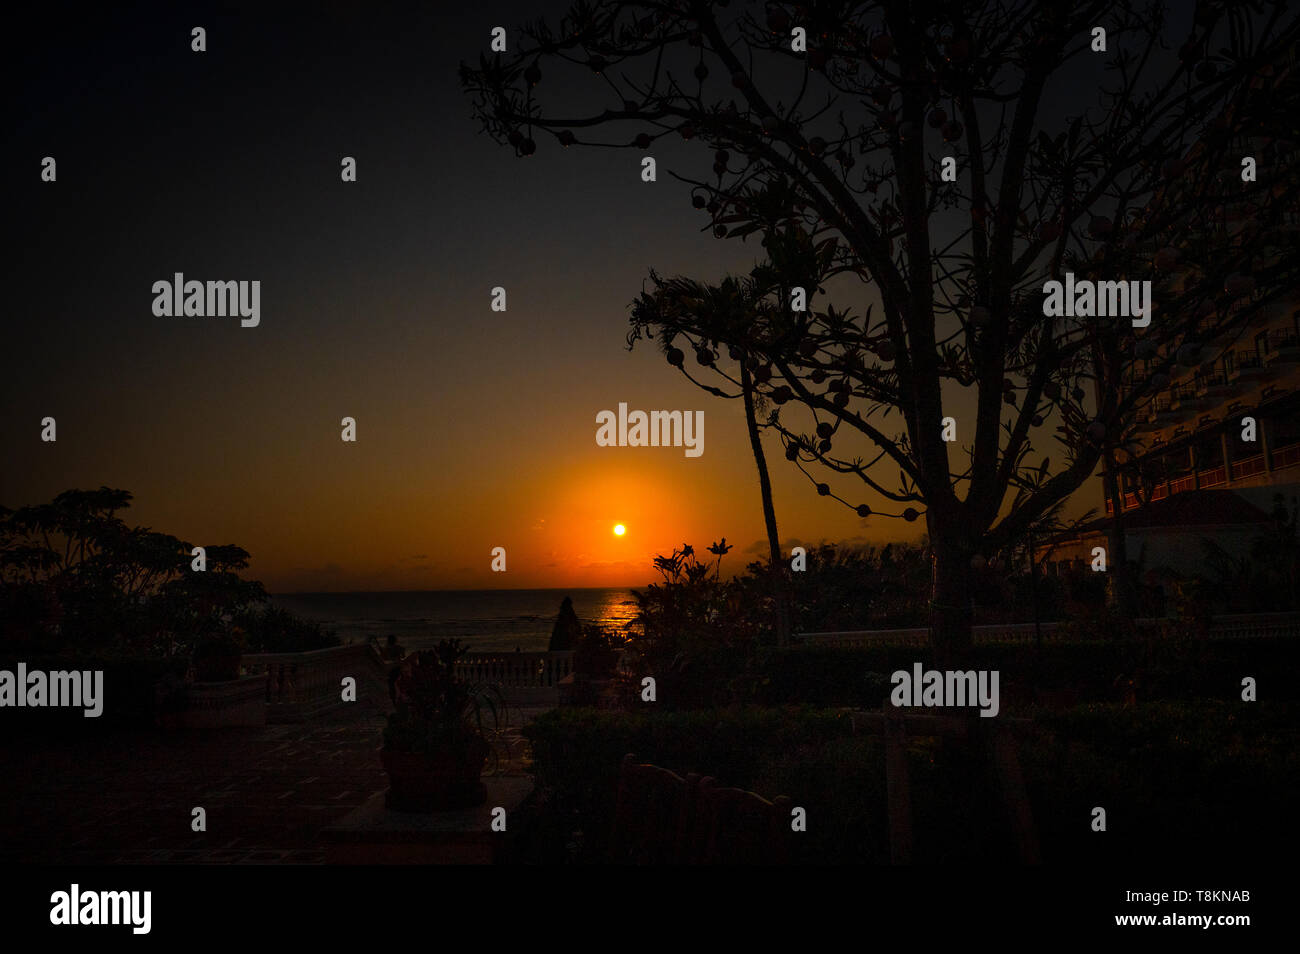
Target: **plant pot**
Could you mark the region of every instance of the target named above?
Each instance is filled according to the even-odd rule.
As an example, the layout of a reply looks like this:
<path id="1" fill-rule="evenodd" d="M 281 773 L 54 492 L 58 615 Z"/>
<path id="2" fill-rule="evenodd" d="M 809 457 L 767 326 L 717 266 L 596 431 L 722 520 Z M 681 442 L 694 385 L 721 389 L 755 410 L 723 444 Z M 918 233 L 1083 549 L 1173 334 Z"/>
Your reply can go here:
<path id="1" fill-rule="evenodd" d="M 487 797 L 486 789 L 480 778 L 489 750 L 488 742 L 476 736 L 462 753 L 449 749 L 432 753 L 417 753 L 381 750 L 381 759 L 391 782 L 385 804 L 390 810 L 423 813 L 461 809 L 483 804 Z"/>
<path id="2" fill-rule="evenodd" d="M 198 657 L 194 661 L 196 682 L 216 682 L 236 680 L 240 677 L 242 655 Z"/>

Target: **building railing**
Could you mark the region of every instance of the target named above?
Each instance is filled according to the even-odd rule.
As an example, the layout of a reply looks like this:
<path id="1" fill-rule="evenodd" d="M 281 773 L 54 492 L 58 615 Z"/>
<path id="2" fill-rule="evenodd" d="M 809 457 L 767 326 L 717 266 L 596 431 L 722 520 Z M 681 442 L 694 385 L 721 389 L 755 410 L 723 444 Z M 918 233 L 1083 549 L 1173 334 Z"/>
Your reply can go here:
<path id="1" fill-rule="evenodd" d="M 1224 465 L 1217 466 L 1199 471 L 1199 488 L 1209 488 L 1226 483 L 1228 479 L 1227 471 Z"/>
<path id="2" fill-rule="evenodd" d="M 264 676 L 266 680 L 265 696 L 268 723 L 300 721 L 345 704 L 342 697 L 342 680 L 349 676 L 356 679 L 358 693 L 364 693 L 366 668 L 374 665 L 374 653 L 367 644 L 359 643 L 300 653 L 269 653 L 245 654 L 240 662 L 249 676 Z"/>
<path id="3" fill-rule="evenodd" d="M 163 724 L 188 728 L 217 728 L 262 726 L 266 724 L 268 714 L 263 695 L 263 687 L 257 677 L 243 677 L 230 681 L 193 683 L 189 686 L 186 706 L 183 711 L 166 715 Z"/>
<path id="4" fill-rule="evenodd" d="M 1276 470 L 1282 469 L 1300 464 L 1300 444 L 1295 444 L 1273 451 L 1272 456 L 1273 469 Z"/>
<path id="5" fill-rule="evenodd" d="M 1224 484 L 1243 480 L 1265 472 L 1280 470 L 1300 465 L 1300 442 L 1271 450 L 1271 467 L 1264 454 L 1257 454 L 1250 457 L 1232 461 L 1230 466 L 1221 465 L 1199 471 L 1199 488 L 1205 489 Z M 1159 500 L 1172 494 L 1197 488 L 1197 476 L 1193 475 L 1157 484 L 1152 490 L 1147 502 Z M 1126 492 L 1124 496 L 1124 507 L 1126 511 L 1139 506 L 1140 502 L 1136 493 Z M 1113 502 L 1107 498 L 1105 508 L 1108 515 L 1114 512 Z"/>
<path id="6" fill-rule="evenodd" d="M 1240 480 L 1267 471 L 1267 463 L 1263 453 L 1232 462 L 1231 468 L 1233 480 Z"/>
<path id="7" fill-rule="evenodd" d="M 505 704 L 513 706 L 554 706 L 560 703 L 563 681 L 573 674 L 573 651 L 558 651 L 554 652 L 527 652 L 469 653 L 456 662 L 456 674 L 459 679 L 469 682 L 485 683 L 497 687 Z"/>
<path id="8" fill-rule="evenodd" d="M 1197 396 L 1203 396 L 1213 390 L 1225 388 L 1228 386 L 1227 374 L 1222 369 L 1198 375 L 1195 380 L 1194 391 Z"/>
<path id="9" fill-rule="evenodd" d="M 1294 330 L 1286 329 L 1276 329 L 1269 331 L 1266 340 L 1267 352 L 1271 357 L 1284 350 L 1288 351 L 1300 348 L 1300 340 Z"/>
<path id="10" fill-rule="evenodd" d="M 456 676 L 463 681 L 494 684 L 504 688 L 549 689 L 558 687 L 560 682 L 573 672 L 573 651 L 553 652 L 524 652 L 468 653 L 457 661 L 455 668 Z"/>
<path id="11" fill-rule="evenodd" d="M 1214 638 L 1252 638 L 1300 635 L 1300 612 L 1250 614 L 1225 614 L 1211 619 L 1209 635 Z M 856 648 L 878 645 L 926 645 L 929 641 L 928 626 L 903 629 L 802 633 L 799 638 L 817 645 Z M 978 625 L 972 627 L 972 640 L 977 644 L 1004 642 L 1027 644 L 1036 640 L 1036 623 Z M 1043 622 L 1037 625 L 1041 630 L 1044 642 L 1056 641 L 1068 634 L 1067 624 L 1060 622 Z M 1161 618 L 1146 618 L 1133 621 L 1139 628 L 1151 629 L 1171 620 Z"/>
<path id="12" fill-rule="evenodd" d="M 264 677 L 267 723 L 300 722 L 346 704 L 342 696 L 343 678 L 354 677 L 359 699 L 368 691 L 379 692 L 389 660 L 382 660 L 374 649 L 364 642 L 303 653 L 261 653 L 242 656 L 242 665 L 247 675 Z M 455 676 L 464 681 L 497 685 L 508 704 L 556 704 L 561 681 L 573 672 L 573 651 L 557 652 L 526 652 L 468 653 L 455 663 Z"/>

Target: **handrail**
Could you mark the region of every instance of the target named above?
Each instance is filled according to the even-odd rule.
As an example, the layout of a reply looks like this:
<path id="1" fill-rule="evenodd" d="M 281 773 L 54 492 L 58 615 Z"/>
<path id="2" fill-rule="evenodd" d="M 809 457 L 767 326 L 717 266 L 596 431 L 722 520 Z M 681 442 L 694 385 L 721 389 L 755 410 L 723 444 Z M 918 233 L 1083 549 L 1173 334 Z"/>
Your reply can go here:
<path id="1" fill-rule="evenodd" d="M 1216 638 L 1245 638 L 1300 635 L 1300 612 L 1225 614 L 1212 618 L 1210 625 L 1210 635 Z M 814 641 L 819 644 L 851 647 L 884 644 L 925 645 L 929 639 L 929 627 L 915 627 L 902 629 L 800 633 L 801 639 Z M 972 626 L 972 641 L 976 643 L 1003 642 L 1027 643 L 1034 641 L 1036 624 L 1031 623 L 985 624 Z M 1045 641 L 1058 639 L 1065 622 L 1054 621 L 1037 623 Z M 1133 621 L 1141 628 L 1151 628 L 1173 620 L 1169 618 L 1144 618 Z"/>
<path id="2" fill-rule="evenodd" d="M 573 651 L 550 652 L 517 652 L 469 653 L 457 660 L 455 667 L 456 676 L 466 681 L 491 683 L 506 688 L 554 688 L 572 672 Z"/>

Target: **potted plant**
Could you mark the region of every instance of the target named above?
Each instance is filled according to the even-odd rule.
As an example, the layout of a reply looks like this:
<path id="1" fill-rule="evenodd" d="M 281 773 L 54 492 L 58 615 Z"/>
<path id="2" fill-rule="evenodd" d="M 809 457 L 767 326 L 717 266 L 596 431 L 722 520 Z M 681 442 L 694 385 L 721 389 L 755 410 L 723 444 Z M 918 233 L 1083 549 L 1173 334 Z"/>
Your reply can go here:
<path id="1" fill-rule="evenodd" d="M 384 732 L 381 757 L 391 785 L 385 803 L 393 811 L 426 812 L 472 807 L 486 801 L 486 789 L 480 778 L 490 747 L 483 734 L 485 711 L 490 715 L 494 728 L 500 725 L 501 695 L 495 687 L 458 681 L 454 664 L 467 650 L 456 639 L 443 639 L 436 648 L 411 654 L 403 662 L 395 685 L 396 709 L 389 716 Z"/>
<path id="2" fill-rule="evenodd" d="M 200 638 L 195 648 L 193 656 L 196 682 L 214 682 L 236 680 L 240 675 L 241 658 L 245 644 L 244 633 L 239 627 L 219 629 Z"/>

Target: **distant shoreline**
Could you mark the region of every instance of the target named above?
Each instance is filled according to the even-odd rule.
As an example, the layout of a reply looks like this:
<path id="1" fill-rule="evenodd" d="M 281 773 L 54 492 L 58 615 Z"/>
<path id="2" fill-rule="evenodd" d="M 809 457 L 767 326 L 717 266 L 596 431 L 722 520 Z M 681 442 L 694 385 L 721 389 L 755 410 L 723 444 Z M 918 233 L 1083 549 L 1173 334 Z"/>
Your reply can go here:
<path id="1" fill-rule="evenodd" d="M 380 594 L 422 594 L 433 593 L 440 594 L 483 593 L 566 593 L 595 592 L 617 590 L 632 590 L 649 586 L 652 581 L 636 584 L 583 587 L 527 587 L 521 588 L 505 587 L 450 589 L 369 589 L 347 590 L 322 590 L 268 591 L 268 596 L 272 597 L 353 595 L 354 596 Z"/>

